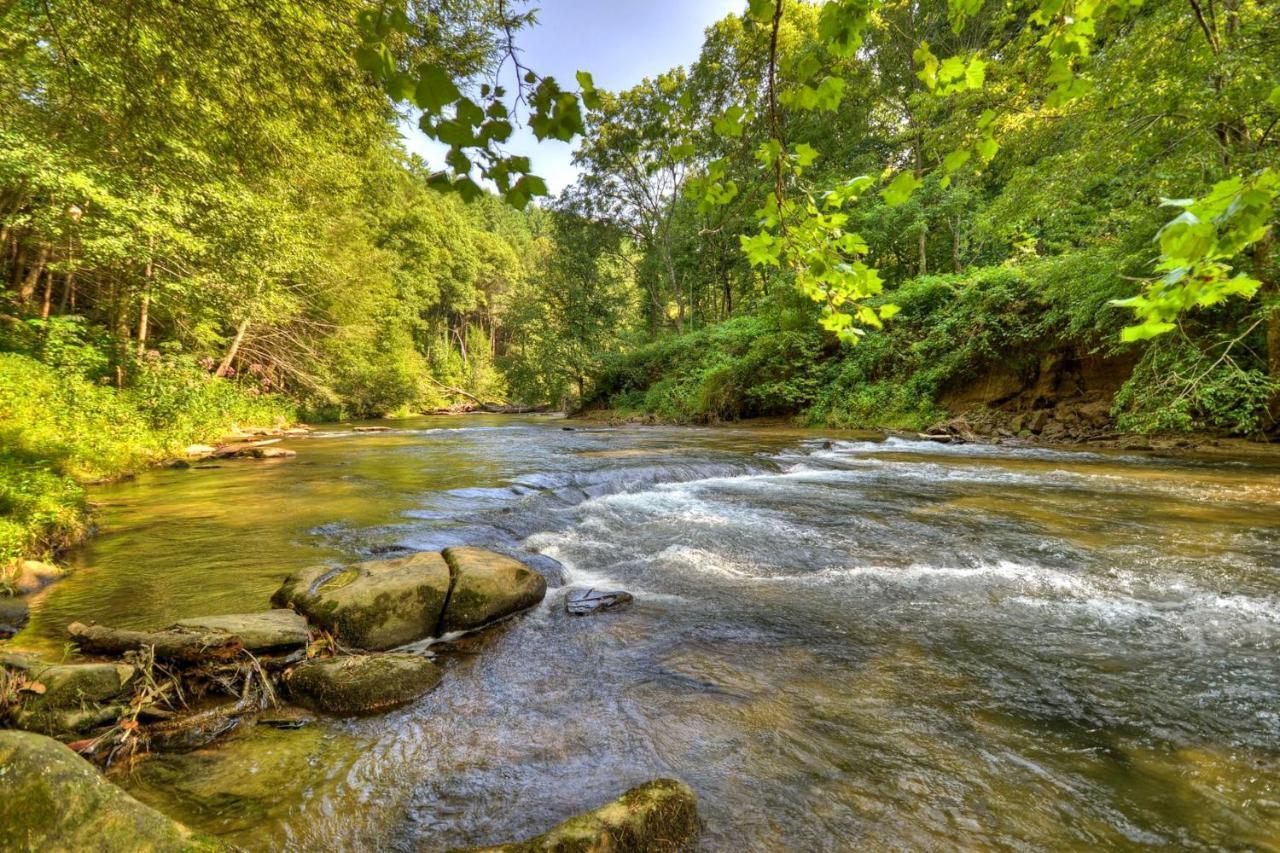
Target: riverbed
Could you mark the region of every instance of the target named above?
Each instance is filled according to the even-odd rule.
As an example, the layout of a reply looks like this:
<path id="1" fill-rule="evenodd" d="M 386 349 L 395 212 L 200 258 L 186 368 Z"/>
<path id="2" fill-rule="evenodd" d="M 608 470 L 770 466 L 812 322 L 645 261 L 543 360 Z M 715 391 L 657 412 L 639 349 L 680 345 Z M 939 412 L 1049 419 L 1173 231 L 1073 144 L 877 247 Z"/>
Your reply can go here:
<path id="1" fill-rule="evenodd" d="M 444 849 L 529 836 L 655 776 L 678 776 L 700 795 L 701 850 L 1280 848 L 1280 467 L 1274 458 L 1205 459 L 921 442 L 770 427 L 607 427 L 546 417 L 472 416 L 411 419 L 378 434 L 332 427 L 284 444 L 299 456 L 155 471 L 94 491 L 102 532 L 72 557 L 76 572 L 41 595 L 17 643 L 59 653 L 69 621 L 93 619 L 121 627 L 158 627 L 191 616 L 261 609 L 291 569 L 471 543 L 539 559 L 553 584 L 541 608 L 439 652 L 448 674 L 435 692 L 392 714 L 358 720 L 317 720 L 300 729 L 248 728 L 224 747 L 169 759 L 120 780 L 136 794 L 184 823 L 250 849 Z M 626 589 L 637 598 L 629 610 L 581 618 L 563 612 L 564 586 Z"/>

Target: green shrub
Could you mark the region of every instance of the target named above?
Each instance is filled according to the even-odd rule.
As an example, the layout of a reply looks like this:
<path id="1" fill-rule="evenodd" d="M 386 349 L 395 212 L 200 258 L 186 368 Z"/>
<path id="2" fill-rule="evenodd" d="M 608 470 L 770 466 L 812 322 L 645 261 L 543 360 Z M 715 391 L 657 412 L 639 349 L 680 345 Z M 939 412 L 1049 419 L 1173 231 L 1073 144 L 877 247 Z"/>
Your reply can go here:
<path id="1" fill-rule="evenodd" d="M 1112 413 L 1120 429 L 1144 433 L 1204 430 L 1240 434 L 1260 433 L 1267 424 L 1269 402 L 1280 388 L 1260 367 L 1244 366 L 1230 357 L 1222 357 L 1221 346 L 1207 352 L 1186 339 L 1171 336 L 1159 340 L 1147 348 L 1130 377 L 1115 396 Z"/>

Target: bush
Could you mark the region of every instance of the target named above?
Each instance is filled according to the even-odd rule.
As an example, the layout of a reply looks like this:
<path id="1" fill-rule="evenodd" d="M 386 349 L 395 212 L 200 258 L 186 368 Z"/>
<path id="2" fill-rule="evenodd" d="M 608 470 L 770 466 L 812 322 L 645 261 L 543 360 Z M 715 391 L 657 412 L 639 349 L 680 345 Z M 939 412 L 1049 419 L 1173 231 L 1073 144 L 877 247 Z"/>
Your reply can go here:
<path id="1" fill-rule="evenodd" d="M 1186 339 L 1170 336 L 1156 341 L 1147 349 L 1131 375 L 1114 398 L 1113 413 L 1121 430 L 1147 433 L 1205 430 L 1239 434 L 1260 434 L 1268 422 L 1268 404 L 1280 387 L 1258 367 L 1244 366 L 1229 357 L 1222 357 L 1221 347 L 1207 352 Z"/>

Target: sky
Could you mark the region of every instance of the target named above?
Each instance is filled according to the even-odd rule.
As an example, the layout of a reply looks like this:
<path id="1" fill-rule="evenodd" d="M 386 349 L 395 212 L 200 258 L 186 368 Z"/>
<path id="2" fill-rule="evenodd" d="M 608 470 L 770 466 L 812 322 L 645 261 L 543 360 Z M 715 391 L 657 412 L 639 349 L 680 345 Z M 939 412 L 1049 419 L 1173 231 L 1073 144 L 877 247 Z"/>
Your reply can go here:
<path id="1" fill-rule="evenodd" d="M 746 0 L 541 0 L 537 26 L 516 34 L 523 64 L 544 76 L 552 76 L 566 89 L 577 90 L 576 71 L 589 70 L 597 87 L 613 90 L 625 89 L 677 65 L 690 65 L 697 57 L 706 27 L 728 14 L 743 11 Z M 528 129 L 519 126 L 505 147 L 510 153 L 530 156 L 534 173 L 544 177 L 553 196 L 575 180 L 577 171 L 570 161 L 574 145 L 553 140 L 536 141 Z M 401 129 L 408 149 L 423 156 L 431 165 L 442 168 L 447 147 L 428 139 L 417 127 L 415 122 L 406 122 Z M 510 64 L 503 72 L 510 78 Z"/>

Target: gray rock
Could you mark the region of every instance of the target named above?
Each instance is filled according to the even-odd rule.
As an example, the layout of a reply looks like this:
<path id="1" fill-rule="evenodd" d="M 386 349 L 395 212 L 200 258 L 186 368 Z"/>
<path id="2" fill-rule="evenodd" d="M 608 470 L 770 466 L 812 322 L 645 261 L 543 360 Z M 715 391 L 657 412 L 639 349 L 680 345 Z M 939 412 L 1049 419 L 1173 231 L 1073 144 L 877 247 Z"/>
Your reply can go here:
<path id="1" fill-rule="evenodd" d="M 344 716 L 378 713 L 400 706 L 428 692 L 438 684 L 442 676 L 442 670 L 420 654 L 357 655 L 307 661 L 296 667 L 289 676 L 287 684 L 291 699 L 304 707 L 317 711 Z"/>
<path id="2" fill-rule="evenodd" d="M 287 609 L 275 609 L 270 611 L 191 618 L 178 621 L 173 627 L 202 633 L 234 635 L 240 639 L 243 648 L 252 652 L 279 651 L 304 647 L 309 642 L 309 631 L 306 619 L 297 612 Z"/>
<path id="3" fill-rule="evenodd" d="M 634 596 L 624 591 L 610 591 L 593 589 L 571 589 L 565 599 L 565 607 L 567 612 L 572 615 L 586 615 L 599 612 L 622 609 L 632 603 Z"/>

